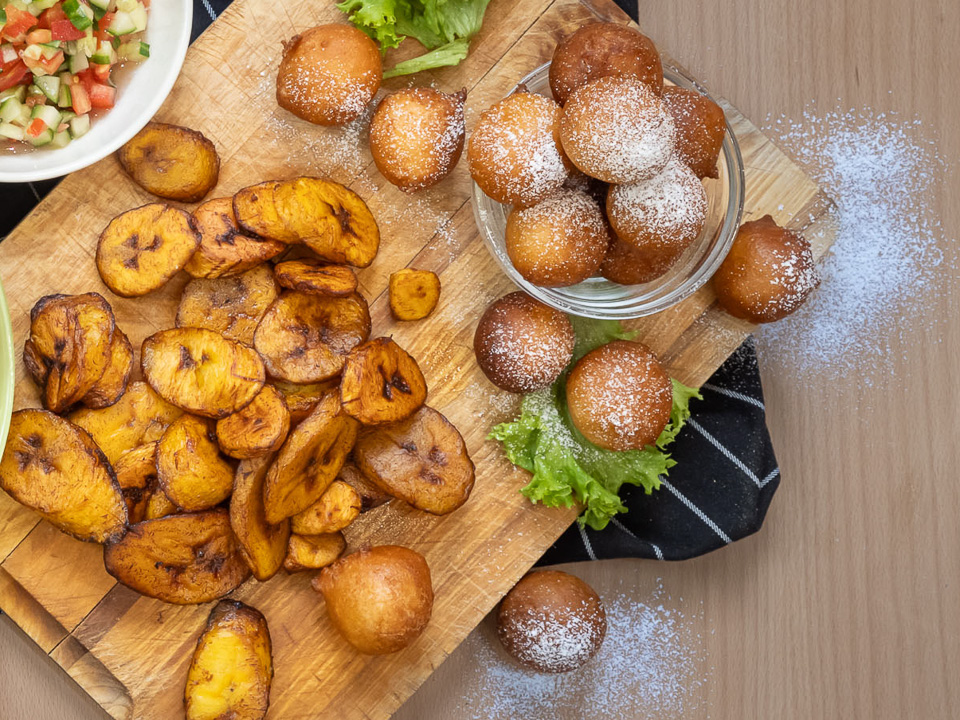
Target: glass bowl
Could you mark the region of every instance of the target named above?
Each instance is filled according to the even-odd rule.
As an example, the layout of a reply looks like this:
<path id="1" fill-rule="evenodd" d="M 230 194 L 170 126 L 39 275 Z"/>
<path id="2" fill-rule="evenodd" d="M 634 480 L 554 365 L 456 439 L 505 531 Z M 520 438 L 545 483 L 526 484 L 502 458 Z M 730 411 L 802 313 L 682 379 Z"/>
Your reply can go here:
<path id="1" fill-rule="evenodd" d="M 708 203 L 708 213 L 702 233 L 667 273 L 651 282 L 638 285 L 620 285 L 597 276 L 572 286 L 559 288 L 545 288 L 533 285 L 523 278 L 512 265 L 505 248 L 505 229 L 510 206 L 500 204 L 487 196 L 474 184 L 472 201 L 476 222 L 490 250 L 511 280 L 533 297 L 564 312 L 589 318 L 618 320 L 641 317 L 659 312 L 687 298 L 707 282 L 725 258 L 740 224 L 744 199 L 744 177 L 741 153 L 729 121 L 718 164 L 719 178 L 704 180 Z M 530 91 L 552 97 L 548 78 L 549 62 L 534 70 L 520 82 Z M 664 77 L 667 82 L 709 95 L 690 78 L 678 70 L 664 64 Z"/>

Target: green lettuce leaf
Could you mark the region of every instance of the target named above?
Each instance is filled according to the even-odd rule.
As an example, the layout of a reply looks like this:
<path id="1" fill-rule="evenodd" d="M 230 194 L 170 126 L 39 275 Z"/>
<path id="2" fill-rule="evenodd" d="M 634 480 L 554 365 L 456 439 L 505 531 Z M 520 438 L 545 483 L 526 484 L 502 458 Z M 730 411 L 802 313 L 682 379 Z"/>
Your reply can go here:
<path id="1" fill-rule="evenodd" d="M 381 45 L 381 51 L 398 47 L 405 37 L 397 32 L 397 8 L 398 0 L 345 0 L 336 5 L 348 18 L 355 26 Z M 405 0 L 399 0 L 402 4 Z"/>
<path id="2" fill-rule="evenodd" d="M 445 45 L 441 46 L 423 55 L 418 56 L 399 63 L 383 74 L 385 79 L 414 73 L 431 68 L 456 65 L 467 56 L 469 44 L 468 40 L 458 40 Z"/>

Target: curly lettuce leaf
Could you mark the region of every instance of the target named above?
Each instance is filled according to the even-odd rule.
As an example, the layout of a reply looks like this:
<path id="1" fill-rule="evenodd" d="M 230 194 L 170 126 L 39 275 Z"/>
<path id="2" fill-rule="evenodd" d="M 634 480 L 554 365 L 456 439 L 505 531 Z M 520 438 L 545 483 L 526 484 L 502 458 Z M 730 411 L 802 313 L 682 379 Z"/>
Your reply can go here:
<path id="1" fill-rule="evenodd" d="M 379 44 L 382 50 L 398 47 L 404 38 L 403 34 L 399 33 L 397 29 L 397 2 L 404 3 L 404 0 L 345 0 L 335 6 L 348 16 L 348 20 Z"/>
<path id="2" fill-rule="evenodd" d="M 469 42 L 465 40 L 458 40 L 439 47 L 425 54 L 398 63 L 392 68 L 384 72 L 384 79 L 415 73 L 427 69 L 439 67 L 457 65 L 468 55 Z"/>

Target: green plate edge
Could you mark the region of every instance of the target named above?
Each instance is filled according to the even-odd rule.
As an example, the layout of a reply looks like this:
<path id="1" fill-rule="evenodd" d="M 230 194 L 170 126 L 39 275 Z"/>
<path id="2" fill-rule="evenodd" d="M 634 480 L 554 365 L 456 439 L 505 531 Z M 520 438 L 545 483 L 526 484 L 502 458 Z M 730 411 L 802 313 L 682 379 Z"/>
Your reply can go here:
<path id="1" fill-rule="evenodd" d="M 3 288 L 0 281 L 0 448 L 4 448 L 9 428 L 12 412 L 14 396 L 14 360 L 13 337 L 10 314 Z"/>

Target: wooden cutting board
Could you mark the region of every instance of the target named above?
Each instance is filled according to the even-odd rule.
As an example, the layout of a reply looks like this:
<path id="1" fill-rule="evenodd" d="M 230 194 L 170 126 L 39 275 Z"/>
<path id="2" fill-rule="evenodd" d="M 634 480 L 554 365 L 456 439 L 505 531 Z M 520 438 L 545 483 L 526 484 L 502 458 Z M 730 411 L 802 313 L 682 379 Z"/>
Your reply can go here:
<path id="1" fill-rule="evenodd" d="M 513 289 L 486 249 L 475 226 L 469 199 L 471 184 L 464 162 L 439 186 L 410 198 L 381 179 L 357 130 L 323 129 L 302 122 L 276 107 L 273 84 L 283 41 L 314 25 L 343 19 L 328 1 L 238 0 L 191 48 L 178 83 L 157 118 L 199 129 L 216 143 L 223 163 L 217 197 L 262 180 L 322 174 L 350 185 L 367 200 L 382 228 L 382 250 L 373 265 L 360 273 L 362 291 L 371 303 L 375 335 L 392 335 L 419 360 L 431 389 L 429 401 L 461 429 L 477 466 L 477 484 L 470 502 L 449 517 L 435 518 L 394 503 L 364 515 L 347 531 L 349 545 L 395 543 L 413 547 L 428 557 L 437 601 L 430 627 L 413 646 L 393 656 L 374 658 L 358 655 L 337 636 L 309 584 L 312 574 L 280 575 L 265 583 L 248 582 L 233 594 L 262 610 L 273 636 L 275 671 L 270 718 L 383 718 L 389 716 L 446 657 L 573 520 L 577 511 L 532 507 L 517 493 L 527 474 L 510 466 L 486 435 L 493 424 L 512 417 L 519 401 L 488 384 L 473 361 L 472 338 L 477 318 L 490 301 Z M 211 606 L 180 607 L 145 598 L 118 584 L 103 570 L 101 547 L 71 540 L 0 492 L 0 606 L 113 717 L 170 719 L 182 716 L 182 691 L 191 652 Z M 101 283 L 92 262 L 98 234 L 113 215 L 153 200 L 124 176 L 112 157 L 94 166 L 69 177 L 0 245 L 0 272 L 10 303 L 17 357 L 16 407 L 38 406 L 38 397 L 19 360 L 31 306 L 42 294 L 99 291 L 113 303 L 118 322 L 136 346 L 156 329 L 172 326 L 183 277 L 145 299 L 116 299 Z M 387 83 L 390 88 L 429 82 L 447 92 L 468 88 L 468 131 L 481 111 L 506 94 L 528 72 L 549 59 L 558 39 L 590 20 L 629 21 L 610 0 L 493 0 L 468 58 L 459 66 Z M 810 179 L 731 106 L 724 105 L 743 152 L 746 176 L 745 221 L 767 213 L 810 237 L 819 258 L 833 239 L 829 202 Z M 688 384 L 701 385 L 752 329 L 718 310 L 707 287 L 677 307 L 636 323 L 641 339 L 662 355 L 672 375 Z M 398 325 L 391 320 L 384 293 L 389 273 L 406 265 L 435 270 L 444 290 L 438 310 L 425 321 Z"/>

